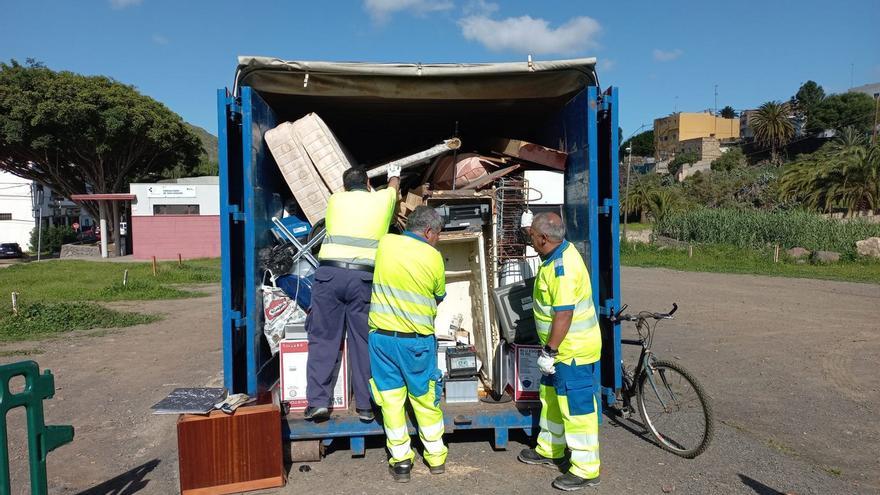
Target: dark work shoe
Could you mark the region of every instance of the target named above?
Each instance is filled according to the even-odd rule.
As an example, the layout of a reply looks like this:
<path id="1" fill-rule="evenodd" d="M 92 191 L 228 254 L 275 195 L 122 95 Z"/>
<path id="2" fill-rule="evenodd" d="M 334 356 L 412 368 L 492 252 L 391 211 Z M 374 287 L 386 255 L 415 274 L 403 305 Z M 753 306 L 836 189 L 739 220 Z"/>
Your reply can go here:
<path id="1" fill-rule="evenodd" d="M 535 449 L 528 448 L 521 451 L 517 458 L 520 461 L 527 464 L 540 465 L 559 465 L 565 462 L 565 458 L 561 458 L 555 459 L 543 456 L 537 453 Z"/>
<path id="2" fill-rule="evenodd" d="M 411 477 L 410 474 L 414 463 L 410 460 L 406 460 L 389 466 L 389 470 L 395 482 L 409 482 Z"/>
<path id="3" fill-rule="evenodd" d="M 570 473 L 566 473 L 556 478 L 552 483 L 552 487 L 565 491 L 572 491 L 588 487 L 598 486 L 600 483 L 599 476 L 592 478 L 586 479 Z"/>
<path id="4" fill-rule="evenodd" d="M 329 419 L 330 415 L 329 409 L 326 407 L 314 407 L 309 406 L 305 410 L 303 414 L 305 419 L 315 421 L 321 421 Z"/>
<path id="5" fill-rule="evenodd" d="M 429 466 L 429 470 L 431 474 L 441 474 L 445 473 L 445 463 L 438 466 Z"/>
<path id="6" fill-rule="evenodd" d="M 365 422 L 371 422 L 376 418 L 372 409 L 356 409 L 356 412 L 360 421 Z"/>

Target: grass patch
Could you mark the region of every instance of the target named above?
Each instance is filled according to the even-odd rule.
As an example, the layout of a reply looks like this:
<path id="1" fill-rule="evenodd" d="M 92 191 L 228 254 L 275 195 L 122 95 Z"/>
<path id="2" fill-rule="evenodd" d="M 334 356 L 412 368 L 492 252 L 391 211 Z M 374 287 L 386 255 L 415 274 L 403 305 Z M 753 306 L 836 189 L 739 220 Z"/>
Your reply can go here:
<path id="1" fill-rule="evenodd" d="M 653 245 L 621 242 L 621 263 L 628 266 L 647 267 L 657 267 L 685 271 L 751 274 L 774 276 L 848 281 L 874 283 L 880 283 L 880 261 L 859 260 L 855 261 L 843 261 L 832 264 L 798 264 L 788 259 L 781 259 L 779 263 L 773 263 L 773 251 L 769 249 L 764 250 L 741 248 L 725 245 L 693 245 L 693 257 L 689 257 L 687 250 L 669 248 L 663 249 Z"/>
<path id="2" fill-rule="evenodd" d="M 217 283 L 220 279 L 219 259 L 187 261 L 179 268 L 176 261 L 159 263 L 157 276 L 153 277 L 150 263 L 120 263 L 71 260 L 52 260 L 36 263 L 25 263 L 11 266 L 0 271 L 0 310 L 11 308 L 9 294 L 14 291 L 19 293 L 20 301 L 27 302 L 95 301 L 142 300 L 193 297 L 190 293 L 169 286 L 181 284 Z M 127 287 L 121 287 L 125 270 L 129 271 Z"/>
<path id="3" fill-rule="evenodd" d="M 842 475 L 842 471 L 838 468 L 828 467 L 829 468 L 824 468 L 824 471 L 830 475 L 835 477 L 839 477 Z"/>
<path id="4" fill-rule="evenodd" d="M 635 223 L 627 223 L 627 229 L 633 231 L 651 230 L 654 224 L 648 223 L 633 222 Z M 623 225 L 621 222 L 620 228 L 622 231 Z"/>
<path id="5" fill-rule="evenodd" d="M 791 456 L 798 456 L 797 451 L 771 438 L 771 439 L 767 440 L 767 445 L 772 448 L 784 454 Z"/>
<path id="6" fill-rule="evenodd" d="M 111 310 L 94 303 L 82 303 L 59 302 L 55 303 L 37 303 L 21 305 L 17 316 L 10 313 L 0 316 L 0 341 L 12 341 L 37 339 L 59 333 L 86 329 L 120 327 L 149 323 L 159 320 L 158 316 L 141 314 Z"/>
<path id="7" fill-rule="evenodd" d="M 128 282 L 125 286 L 120 282 L 114 284 L 103 288 L 96 292 L 97 299 L 103 301 L 143 300 L 174 299 L 192 297 L 199 297 L 205 295 L 202 292 L 181 290 L 175 287 L 157 284 L 142 280 Z"/>
<path id="8" fill-rule="evenodd" d="M 23 357 L 42 354 L 46 351 L 39 349 L 19 349 L 15 350 L 6 350 L 0 351 L 0 357 Z"/>
<path id="9" fill-rule="evenodd" d="M 114 311 L 94 303 L 98 301 L 155 300 L 197 297 L 204 294 L 180 289 L 175 285 L 213 283 L 220 281 L 220 264 L 218 259 L 187 260 L 180 267 L 176 261 L 158 263 L 157 275 L 153 276 L 151 263 L 122 263 L 73 260 L 52 260 L 35 263 L 22 263 L 0 270 L 0 341 L 10 341 L 43 338 L 55 333 L 96 328 L 112 328 L 147 323 L 158 320 L 156 316 Z M 18 292 L 19 316 L 12 315 L 10 292 Z M 122 285 L 125 270 L 129 272 L 127 284 Z"/>

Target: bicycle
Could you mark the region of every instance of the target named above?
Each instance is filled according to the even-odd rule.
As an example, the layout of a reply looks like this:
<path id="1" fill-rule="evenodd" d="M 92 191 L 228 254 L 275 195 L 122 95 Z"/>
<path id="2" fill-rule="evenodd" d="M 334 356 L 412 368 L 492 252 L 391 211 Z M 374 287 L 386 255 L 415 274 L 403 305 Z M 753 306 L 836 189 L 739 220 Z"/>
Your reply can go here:
<path id="1" fill-rule="evenodd" d="M 671 319 L 679 307 L 674 302 L 672 310 L 667 313 L 640 312 L 636 315 L 622 314 L 629 305 L 624 305 L 610 320 L 615 323 L 623 321 L 634 322 L 638 335 L 638 339 L 621 339 L 621 344 L 641 346 L 640 357 L 634 370 L 627 368 L 621 359 L 623 383 L 617 399 L 623 406 L 618 408 L 625 419 L 632 415 L 632 399 L 636 397 L 636 404 L 645 427 L 653 436 L 661 448 L 682 457 L 692 459 L 704 452 L 711 441 L 714 430 L 714 420 L 712 406 L 708 395 L 702 386 L 690 372 L 676 362 L 657 359 L 652 349 L 653 339 L 656 327 L 661 320 Z M 650 319 L 656 320 L 652 326 Z"/>

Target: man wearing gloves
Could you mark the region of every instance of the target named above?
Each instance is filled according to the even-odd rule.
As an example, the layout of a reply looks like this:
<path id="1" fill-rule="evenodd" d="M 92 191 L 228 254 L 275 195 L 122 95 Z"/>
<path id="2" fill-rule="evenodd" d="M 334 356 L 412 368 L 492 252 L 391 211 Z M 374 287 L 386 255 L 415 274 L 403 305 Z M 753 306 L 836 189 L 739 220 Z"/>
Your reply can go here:
<path id="1" fill-rule="evenodd" d="M 517 459 L 528 464 L 546 464 L 565 465 L 565 447 L 571 451 L 569 471 L 556 478 L 551 485 L 566 492 L 599 484 L 599 453 L 597 405 L 594 398 L 593 366 L 599 361 L 601 352 L 601 335 L 593 301 L 589 274 L 582 258 L 574 245 L 565 240 L 565 227 L 559 215 L 552 213 L 542 213 L 534 216 L 529 231 L 532 246 L 542 256 L 533 291 L 533 311 L 540 340 L 544 346 L 537 363 L 543 375 L 540 386 L 541 411 L 539 436 L 536 449 L 523 449 Z"/>
<path id="2" fill-rule="evenodd" d="M 333 374 L 340 356 L 341 343 L 346 330 L 357 414 L 362 421 L 372 421 L 374 417 L 371 404 L 369 387 L 370 367 L 368 345 L 369 328 L 367 323 L 376 252 L 380 240 L 388 231 L 397 204 L 400 170 L 400 166 L 388 168 L 388 188 L 378 191 L 371 191 L 366 172 L 360 168 L 351 168 L 343 173 L 344 191 L 332 194 L 329 199 L 325 218 L 326 234 L 318 255 L 319 262 L 312 291 L 311 308 L 306 322 L 309 344 L 307 367 L 307 391 L 308 406 L 304 413 L 305 419 L 322 420 L 328 418 L 331 405 Z"/>
<path id="3" fill-rule="evenodd" d="M 442 256 L 435 248 L 443 224 L 439 213 L 426 206 L 418 206 L 407 218 L 407 230 L 401 235 L 387 234 L 379 243 L 369 316 L 370 335 L 369 342 L 372 375 L 371 388 L 375 402 L 381 407 L 388 448 L 390 453 L 389 468 L 394 481 L 409 482 L 414 456 L 407 427 L 405 404 L 408 397 L 417 421 L 420 439 L 424 447 L 424 458 L 432 474 L 444 473 L 447 450 L 442 440 L 444 421 L 439 405 L 442 387 L 440 371 L 437 367 L 437 353 L 434 327 L 437 305 L 445 295 L 445 266 Z"/>

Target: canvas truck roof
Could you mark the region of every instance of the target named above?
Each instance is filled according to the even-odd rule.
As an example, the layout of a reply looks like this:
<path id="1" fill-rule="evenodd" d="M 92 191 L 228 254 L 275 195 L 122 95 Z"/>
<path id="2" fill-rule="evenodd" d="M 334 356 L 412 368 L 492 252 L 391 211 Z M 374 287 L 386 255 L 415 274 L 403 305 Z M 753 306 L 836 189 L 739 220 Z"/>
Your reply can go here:
<path id="1" fill-rule="evenodd" d="M 595 70 L 596 58 L 543 61 L 530 61 L 499 63 L 444 63 L 440 64 L 291 61 L 270 57 L 240 56 L 236 74 L 235 93 L 242 86 L 249 86 L 260 92 L 280 95 L 380 99 L 429 100 L 519 100 L 557 98 L 575 94 L 587 86 L 599 85 Z"/>

